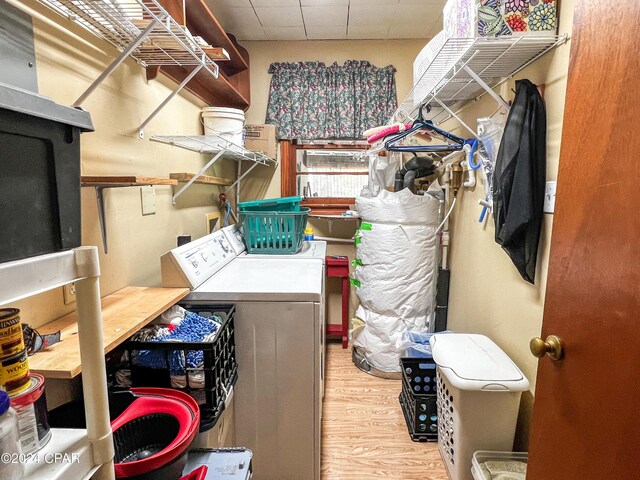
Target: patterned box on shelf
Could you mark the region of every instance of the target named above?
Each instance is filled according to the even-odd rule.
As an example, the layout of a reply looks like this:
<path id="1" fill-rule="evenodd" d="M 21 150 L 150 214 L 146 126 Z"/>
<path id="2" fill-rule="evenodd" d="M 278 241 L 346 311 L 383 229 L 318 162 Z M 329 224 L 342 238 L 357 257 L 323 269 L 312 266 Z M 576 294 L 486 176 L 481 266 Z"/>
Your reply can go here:
<path id="1" fill-rule="evenodd" d="M 444 30 L 447 38 L 496 37 L 506 35 L 555 35 L 557 30 L 557 0 L 449 0 L 444 8 L 443 15 Z"/>

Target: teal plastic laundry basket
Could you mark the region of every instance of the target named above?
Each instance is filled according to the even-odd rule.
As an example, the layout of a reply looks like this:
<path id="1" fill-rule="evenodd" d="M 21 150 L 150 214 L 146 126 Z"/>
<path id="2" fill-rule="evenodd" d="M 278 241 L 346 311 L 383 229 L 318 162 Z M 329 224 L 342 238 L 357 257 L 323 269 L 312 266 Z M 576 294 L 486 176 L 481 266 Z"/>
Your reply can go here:
<path id="1" fill-rule="evenodd" d="M 299 196 L 294 196 L 290 197 L 266 199 L 238 203 L 238 207 L 241 212 L 261 211 L 262 212 L 268 211 L 289 212 L 293 211 L 298 212 L 300 211 L 300 204 L 303 198 Z"/>
<path id="2" fill-rule="evenodd" d="M 246 246 L 249 253 L 277 254 L 294 254 L 298 252 L 304 239 L 304 231 L 310 209 L 305 207 L 299 207 L 301 211 L 240 211 L 243 227 Z"/>

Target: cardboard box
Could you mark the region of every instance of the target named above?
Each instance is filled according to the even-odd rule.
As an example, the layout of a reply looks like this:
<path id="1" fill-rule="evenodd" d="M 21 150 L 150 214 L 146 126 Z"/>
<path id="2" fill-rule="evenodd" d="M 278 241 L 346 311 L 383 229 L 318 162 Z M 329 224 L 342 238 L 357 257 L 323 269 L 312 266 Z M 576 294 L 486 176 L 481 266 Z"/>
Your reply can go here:
<path id="1" fill-rule="evenodd" d="M 263 124 L 247 124 L 245 127 L 245 147 L 250 150 L 263 153 L 276 160 L 277 152 L 276 129 L 275 125 Z"/>

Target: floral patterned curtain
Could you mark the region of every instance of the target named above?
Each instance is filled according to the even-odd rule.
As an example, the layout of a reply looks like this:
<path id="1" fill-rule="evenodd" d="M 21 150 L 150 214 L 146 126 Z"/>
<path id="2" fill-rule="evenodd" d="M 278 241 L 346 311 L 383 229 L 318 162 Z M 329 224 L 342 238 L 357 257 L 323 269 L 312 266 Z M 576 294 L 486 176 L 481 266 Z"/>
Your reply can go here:
<path id="1" fill-rule="evenodd" d="M 395 79 L 395 68 L 390 65 L 383 68 L 379 68 L 366 61 L 349 60 L 342 67 L 335 63 L 329 66 L 321 62 L 272 63 L 268 71 L 272 75 L 266 119 L 266 123 L 277 125 L 277 136 L 281 139 L 344 139 L 361 138 L 363 130 L 386 123 L 397 107 Z"/>

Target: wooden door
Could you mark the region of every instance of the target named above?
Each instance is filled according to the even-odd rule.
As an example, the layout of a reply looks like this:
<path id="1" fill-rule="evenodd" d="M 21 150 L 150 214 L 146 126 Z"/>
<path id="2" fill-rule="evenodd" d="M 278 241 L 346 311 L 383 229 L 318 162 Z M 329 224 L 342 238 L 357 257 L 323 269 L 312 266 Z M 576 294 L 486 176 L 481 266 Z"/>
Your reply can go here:
<path id="1" fill-rule="evenodd" d="M 559 172 L 556 211 L 554 219 L 542 338 L 554 333 L 564 341 L 564 358 L 558 362 L 544 356 L 539 364 L 530 447 L 528 480 L 627 480 L 640 478 L 640 122 L 639 60 L 640 1 L 576 0 Z"/>

